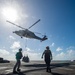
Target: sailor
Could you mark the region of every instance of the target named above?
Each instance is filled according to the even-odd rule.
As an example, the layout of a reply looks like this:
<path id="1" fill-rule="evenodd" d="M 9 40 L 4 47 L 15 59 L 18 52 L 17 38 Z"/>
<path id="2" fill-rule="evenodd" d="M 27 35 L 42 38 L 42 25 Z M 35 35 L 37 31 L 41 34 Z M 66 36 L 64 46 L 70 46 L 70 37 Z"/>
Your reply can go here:
<path id="1" fill-rule="evenodd" d="M 23 57 L 22 52 L 22 48 L 19 49 L 19 52 L 16 53 L 16 63 L 13 69 L 13 73 L 15 73 L 20 72 L 20 67 L 21 63 L 20 59 Z"/>
<path id="2" fill-rule="evenodd" d="M 51 72 L 50 64 L 52 59 L 52 54 L 50 48 L 49 50 L 49 46 L 47 46 L 45 51 L 43 52 L 42 57 L 42 59 L 44 54 L 44 59 L 47 67 L 46 72 L 50 71 Z"/>

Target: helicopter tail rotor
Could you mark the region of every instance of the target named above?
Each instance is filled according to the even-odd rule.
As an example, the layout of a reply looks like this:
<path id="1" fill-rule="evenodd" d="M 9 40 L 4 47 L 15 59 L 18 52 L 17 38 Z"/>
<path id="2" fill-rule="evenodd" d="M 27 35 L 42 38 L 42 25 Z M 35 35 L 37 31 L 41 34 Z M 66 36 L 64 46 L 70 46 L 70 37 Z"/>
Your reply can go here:
<path id="1" fill-rule="evenodd" d="M 41 42 L 44 41 L 48 39 L 46 35 L 43 36 L 45 37 L 43 37 Z"/>

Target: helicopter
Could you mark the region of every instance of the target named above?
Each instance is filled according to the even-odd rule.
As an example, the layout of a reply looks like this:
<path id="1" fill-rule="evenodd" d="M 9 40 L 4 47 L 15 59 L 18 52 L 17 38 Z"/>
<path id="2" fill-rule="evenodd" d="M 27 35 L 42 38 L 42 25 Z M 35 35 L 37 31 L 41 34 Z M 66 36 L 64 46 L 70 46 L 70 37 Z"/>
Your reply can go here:
<path id="1" fill-rule="evenodd" d="M 41 42 L 47 40 L 48 39 L 46 35 L 43 35 L 43 38 L 39 37 L 36 35 L 35 34 L 35 33 L 29 30 L 30 28 L 34 26 L 34 25 L 40 21 L 40 19 L 38 20 L 27 29 L 20 26 L 10 21 L 6 20 L 6 22 L 10 23 L 22 29 L 22 30 L 17 31 L 13 31 L 13 33 L 14 33 L 21 37 L 22 39 L 24 37 L 29 38 L 32 39 L 30 38 L 40 40 Z M 37 33 L 40 34 L 42 33 Z"/>

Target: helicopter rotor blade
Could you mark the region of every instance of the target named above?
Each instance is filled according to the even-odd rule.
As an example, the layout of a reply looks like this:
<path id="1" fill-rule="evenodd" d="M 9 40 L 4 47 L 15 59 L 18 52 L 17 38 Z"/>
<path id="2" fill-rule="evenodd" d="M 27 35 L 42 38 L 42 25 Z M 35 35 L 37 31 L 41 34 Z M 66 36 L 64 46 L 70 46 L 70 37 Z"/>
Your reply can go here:
<path id="1" fill-rule="evenodd" d="M 38 20 L 32 25 L 27 29 L 29 29 L 33 26 L 40 21 L 40 19 Z"/>
<path id="2" fill-rule="evenodd" d="M 10 23 L 22 29 L 26 29 L 10 21 L 6 20 L 6 22 Z"/>

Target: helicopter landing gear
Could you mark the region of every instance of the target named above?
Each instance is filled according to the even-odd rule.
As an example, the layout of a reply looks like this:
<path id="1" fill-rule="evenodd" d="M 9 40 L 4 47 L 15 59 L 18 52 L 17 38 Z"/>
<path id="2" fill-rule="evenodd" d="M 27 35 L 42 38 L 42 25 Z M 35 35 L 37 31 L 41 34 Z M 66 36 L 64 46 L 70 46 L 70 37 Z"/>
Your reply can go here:
<path id="1" fill-rule="evenodd" d="M 23 38 L 22 36 L 21 38 Z"/>

